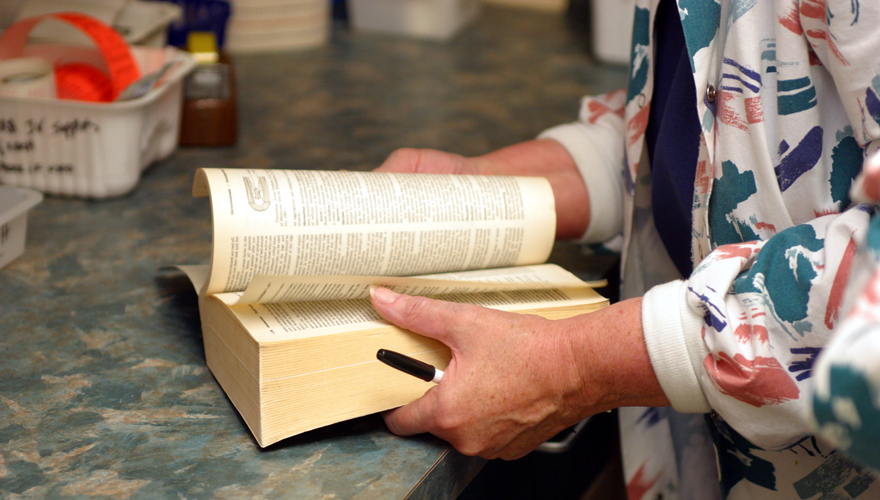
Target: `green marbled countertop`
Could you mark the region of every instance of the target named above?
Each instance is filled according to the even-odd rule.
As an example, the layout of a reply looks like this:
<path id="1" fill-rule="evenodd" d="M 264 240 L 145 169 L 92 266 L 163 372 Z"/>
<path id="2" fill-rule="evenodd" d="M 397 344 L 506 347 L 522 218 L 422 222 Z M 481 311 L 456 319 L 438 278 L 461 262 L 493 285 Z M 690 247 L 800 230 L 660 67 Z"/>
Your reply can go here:
<path id="1" fill-rule="evenodd" d="M 240 137 L 236 147 L 215 149 L 183 148 L 148 169 L 133 192 L 117 199 L 87 200 L 48 197 L 29 213 L 26 253 L 0 272 L 0 498 L 288 498 L 319 499 L 451 498 L 479 469 L 481 461 L 465 458 L 430 436 L 405 439 L 390 435 L 377 415 L 322 428 L 261 450 L 205 365 L 195 294 L 181 274 L 159 270 L 165 265 L 206 263 L 210 246 L 210 214 L 206 200 L 189 196 L 193 173 L 197 167 L 234 167 L 368 170 L 376 167 L 396 146 L 433 147 L 471 156 L 534 136 L 546 127 L 575 119 L 580 95 L 611 90 L 626 82 L 625 70 L 593 65 L 582 43 L 567 27 L 563 16 L 486 6 L 479 19 L 448 43 L 351 32 L 337 28 L 326 46 L 309 51 L 235 56 L 238 85 Z"/>

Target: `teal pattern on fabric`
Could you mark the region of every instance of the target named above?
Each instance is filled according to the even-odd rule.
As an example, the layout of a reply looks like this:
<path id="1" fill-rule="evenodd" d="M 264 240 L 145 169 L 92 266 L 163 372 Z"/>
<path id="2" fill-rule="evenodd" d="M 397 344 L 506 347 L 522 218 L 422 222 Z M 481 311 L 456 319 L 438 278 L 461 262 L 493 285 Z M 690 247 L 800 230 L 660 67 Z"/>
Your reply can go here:
<path id="1" fill-rule="evenodd" d="M 751 268 L 740 275 L 733 285 L 733 293 L 766 293 L 775 316 L 781 321 L 792 324 L 799 333 L 810 329 L 810 324 L 798 323 L 807 318 L 808 307 L 812 282 L 818 275 L 811 260 L 804 252 L 817 252 L 823 248 L 824 240 L 816 237 L 815 229 L 809 225 L 794 226 L 779 233 L 765 244 Z"/>
<path id="2" fill-rule="evenodd" d="M 630 77 L 627 87 L 627 96 L 626 101 L 629 102 L 643 92 L 648 78 L 650 65 L 648 58 L 644 54 L 650 43 L 650 10 L 636 7 L 635 11 L 631 47 Z"/>
<path id="3" fill-rule="evenodd" d="M 736 22 L 740 18 L 753 8 L 757 4 L 758 0 L 737 0 L 732 3 L 730 16 L 731 20 L 731 24 Z"/>
<path id="4" fill-rule="evenodd" d="M 876 479 L 862 467 L 852 462 L 839 453 L 833 452 L 823 464 L 808 475 L 792 484 L 800 499 L 806 500 L 816 498 L 820 500 L 832 500 L 852 498 L 856 498 L 867 490 Z"/>
<path id="5" fill-rule="evenodd" d="M 713 0 L 680 0 L 678 4 L 687 43 L 687 47 L 690 58 L 692 71 L 695 67 L 694 56 L 700 50 L 709 46 L 716 34 L 720 20 L 721 8 L 720 4 Z"/>
<path id="6" fill-rule="evenodd" d="M 733 219 L 729 216 L 736 208 L 738 204 L 744 201 L 757 192 L 754 174 L 751 170 L 740 173 L 736 165 L 730 161 L 723 161 L 722 166 L 722 176 L 715 181 L 715 193 L 709 200 L 709 218 L 711 235 L 713 244 L 717 246 L 759 239 L 747 222 Z"/>
<path id="7" fill-rule="evenodd" d="M 851 202 L 849 191 L 853 181 L 861 169 L 863 154 L 863 149 L 852 135 L 852 128 L 837 133 L 838 143 L 833 149 L 831 157 L 832 161 L 832 167 L 830 180 L 831 196 L 841 211 L 847 208 Z"/>
<path id="8" fill-rule="evenodd" d="M 867 248 L 869 248 L 875 252 L 874 255 L 875 260 L 880 260 L 880 214 L 879 214 L 872 217 L 867 235 L 865 244 Z"/>
<path id="9" fill-rule="evenodd" d="M 778 111 L 780 115 L 788 115 L 810 109 L 817 105 L 817 95 L 816 90 L 808 76 L 802 78 L 787 80 L 781 80 L 777 82 L 777 90 L 778 94 L 777 101 Z"/>
<path id="10" fill-rule="evenodd" d="M 815 394 L 813 398 L 813 410 L 820 427 L 831 425 L 837 427 L 837 432 L 846 435 L 841 441 L 850 443 L 849 447 L 843 446 L 844 451 L 868 465 L 880 470 L 880 448 L 875 444 L 880 442 L 880 409 L 872 402 L 878 399 L 877 388 L 868 381 L 863 374 L 850 366 L 833 364 L 830 370 L 830 393 L 827 399 Z M 842 402 L 857 411 L 858 422 L 844 421 L 835 415 L 834 406 Z"/>
<path id="11" fill-rule="evenodd" d="M 753 451 L 764 451 L 759 447 L 754 445 L 738 433 L 724 421 L 720 419 L 713 420 L 707 414 L 706 418 L 709 430 L 717 447 L 717 456 L 719 461 L 721 473 L 720 481 L 722 497 L 726 499 L 734 486 L 742 480 L 746 480 L 770 490 L 776 490 L 776 481 L 775 466 L 770 462 L 755 455 Z"/>

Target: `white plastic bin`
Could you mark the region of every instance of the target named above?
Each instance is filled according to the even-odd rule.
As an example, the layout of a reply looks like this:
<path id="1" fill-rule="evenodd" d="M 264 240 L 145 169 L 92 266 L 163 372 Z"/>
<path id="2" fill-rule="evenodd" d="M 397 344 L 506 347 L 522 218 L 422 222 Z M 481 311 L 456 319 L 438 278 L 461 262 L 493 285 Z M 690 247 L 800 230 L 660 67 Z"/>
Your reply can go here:
<path id="1" fill-rule="evenodd" d="M 33 190 L 0 185 L 0 269 L 1 269 L 24 253 L 26 236 L 27 212 L 43 200 L 42 194 Z"/>
<path id="2" fill-rule="evenodd" d="M 481 6 L 480 0 L 349 0 L 349 13 L 352 24 L 356 30 L 390 33 L 432 39 L 442 40 L 450 38 L 461 28 L 477 16 Z"/>
<path id="3" fill-rule="evenodd" d="M 102 198 L 122 195 L 132 190 L 139 180 L 141 171 L 153 162 L 165 158 L 177 148 L 179 135 L 183 78 L 196 64 L 189 54 L 175 48 L 132 47 L 132 54 L 145 74 L 155 70 L 166 61 L 177 62 L 158 86 L 140 98 L 123 102 L 99 103 L 69 100 L 34 99 L 21 97 L 0 97 L 0 183 L 32 188 L 48 194 L 92 198 Z M 27 55 L 41 55 L 52 61 L 51 46 L 32 46 L 27 49 Z"/>

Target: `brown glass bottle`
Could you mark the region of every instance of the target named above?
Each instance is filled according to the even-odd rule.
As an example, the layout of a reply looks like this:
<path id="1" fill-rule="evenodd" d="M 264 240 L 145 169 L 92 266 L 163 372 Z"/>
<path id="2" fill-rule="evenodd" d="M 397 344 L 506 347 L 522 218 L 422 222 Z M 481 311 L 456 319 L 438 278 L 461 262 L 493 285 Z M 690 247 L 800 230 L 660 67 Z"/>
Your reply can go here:
<path id="1" fill-rule="evenodd" d="M 237 115 L 235 81 L 231 58 L 224 51 L 218 51 L 213 33 L 194 32 L 188 35 L 188 50 L 196 57 L 197 65 L 185 80 L 180 133 L 180 146 L 233 146 L 237 139 Z"/>

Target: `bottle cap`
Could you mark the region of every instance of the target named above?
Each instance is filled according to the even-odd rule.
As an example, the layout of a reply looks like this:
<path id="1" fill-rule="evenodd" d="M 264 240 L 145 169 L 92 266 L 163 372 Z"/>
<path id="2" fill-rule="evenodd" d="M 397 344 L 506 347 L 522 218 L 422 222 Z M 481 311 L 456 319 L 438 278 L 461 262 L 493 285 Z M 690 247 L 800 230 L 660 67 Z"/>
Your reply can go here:
<path id="1" fill-rule="evenodd" d="M 193 31 L 188 34 L 187 41 L 187 50 L 192 53 L 197 63 L 204 64 L 212 64 L 219 62 L 219 53 L 217 47 L 216 38 L 213 32 L 205 32 Z"/>

